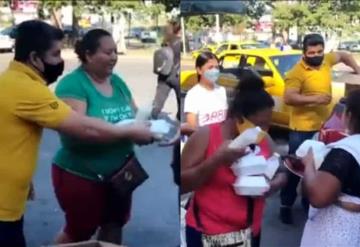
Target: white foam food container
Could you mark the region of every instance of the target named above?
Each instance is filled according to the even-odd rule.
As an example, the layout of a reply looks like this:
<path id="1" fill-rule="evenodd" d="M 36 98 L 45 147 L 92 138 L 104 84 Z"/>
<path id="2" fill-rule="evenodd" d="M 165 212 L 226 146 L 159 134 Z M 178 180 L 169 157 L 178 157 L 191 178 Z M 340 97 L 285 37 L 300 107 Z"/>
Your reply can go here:
<path id="1" fill-rule="evenodd" d="M 171 126 L 167 121 L 162 119 L 157 119 L 159 120 L 150 120 L 151 125 L 150 129 L 152 133 L 159 134 L 165 134 L 169 133 Z M 123 120 L 115 124 L 117 125 L 121 125 L 132 124 L 136 122 L 138 120 L 132 119 L 125 119 L 127 120 Z"/>
<path id="2" fill-rule="evenodd" d="M 233 186 L 236 194 L 238 195 L 245 196 L 260 196 L 264 195 L 265 192 L 269 190 L 270 187 L 264 176 L 242 176 L 238 178 Z"/>
<path id="3" fill-rule="evenodd" d="M 302 143 L 296 151 L 296 156 L 301 157 L 301 158 L 307 155 L 307 154 L 311 147 L 312 148 L 314 157 L 315 164 L 315 168 L 317 169 L 320 168 L 321 165 L 325 157 L 330 150 L 328 149 L 324 143 L 319 141 L 313 140 L 306 140 L 306 141 Z"/>
<path id="4" fill-rule="evenodd" d="M 229 144 L 229 148 L 244 148 L 251 144 L 255 144 L 258 143 L 260 138 L 263 133 L 263 132 L 260 127 L 254 127 L 256 128 L 251 128 L 244 131 Z"/>
<path id="5" fill-rule="evenodd" d="M 165 134 L 169 133 L 171 126 L 167 121 L 162 119 L 157 119 L 159 120 L 151 120 L 151 132 L 158 134 Z"/>
<path id="6" fill-rule="evenodd" d="M 265 174 L 265 173 L 267 169 L 267 164 L 266 160 L 263 156 L 259 156 L 252 154 L 248 154 L 240 159 L 235 163 L 231 166 L 231 168 L 236 176 L 243 176 L 260 175 Z"/>
<path id="7" fill-rule="evenodd" d="M 312 148 L 314 153 L 321 151 L 326 147 L 324 143 L 319 141 L 313 140 L 307 140 L 303 142 L 296 151 L 296 156 L 301 157 L 305 157 L 308 152 L 310 148 Z"/>
<path id="8" fill-rule="evenodd" d="M 267 160 L 267 165 L 265 173 L 265 176 L 270 180 L 272 180 L 280 166 L 280 155 L 276 153 L 274 153 L 274 155 L 268 159 Z"/>

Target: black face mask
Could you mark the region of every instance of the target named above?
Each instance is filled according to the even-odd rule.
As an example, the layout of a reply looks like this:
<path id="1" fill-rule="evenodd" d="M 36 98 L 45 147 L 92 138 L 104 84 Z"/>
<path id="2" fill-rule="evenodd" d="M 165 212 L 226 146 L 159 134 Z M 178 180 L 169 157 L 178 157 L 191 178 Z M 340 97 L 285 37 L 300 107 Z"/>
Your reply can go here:
<path id="1" fill-rule="evenodd" d="M 42 61 L 44 65 L 44 70 L 45 71 L 41 72 L 48 85 L 49 85 L 53 83 L 57 80 L 60 75 L 62 75 L 64 68 L 64 61 L 54 65 L 48 63 L 43 60 Z"/>
<path id="2" fill-rule="evenodd" d="M 324 55 L 321 56 L 307 57 L 305 55 L 304 60 L 308 65 L 312 66 L 317 67 L 321 65 L 324 59 Z"/>

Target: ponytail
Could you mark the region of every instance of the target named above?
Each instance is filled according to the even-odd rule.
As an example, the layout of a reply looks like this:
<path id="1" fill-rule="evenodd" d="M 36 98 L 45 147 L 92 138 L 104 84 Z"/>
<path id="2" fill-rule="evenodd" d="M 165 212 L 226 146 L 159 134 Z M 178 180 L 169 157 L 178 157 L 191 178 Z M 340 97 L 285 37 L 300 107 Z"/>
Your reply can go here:
<path id="1" fill-rule="evenodd" d="M 241 79 L 239 83 L 235 89 L 234 97 L 230 105 L 228 115 L 229 117 L 236 118 L 248 117 L 250 115 L 254 114 L 259 111 L 264 109 L 274 107 L 274 101 L 271 96 L 264 88 L 265 84 L 261 77 L 257 73 L 253 71 L 247 71 Z"/>

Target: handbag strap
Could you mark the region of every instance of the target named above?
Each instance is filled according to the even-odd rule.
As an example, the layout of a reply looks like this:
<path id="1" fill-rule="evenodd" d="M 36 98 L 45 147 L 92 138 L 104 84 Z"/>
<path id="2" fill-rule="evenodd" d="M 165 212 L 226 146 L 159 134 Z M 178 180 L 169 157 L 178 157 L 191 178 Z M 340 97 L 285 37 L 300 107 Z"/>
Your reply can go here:
<path id="1" fill-rule="evenodd" d="M 86 163 L 85 162 L 85 166 L 88 170 L 89 171 L 99 179 L 100 181 L 105 182 L 106 182 L 107 178 L 101 174 L 100 174 L 96 171 L 95 170 L 91 165 L 92 164 Z M 124 160 L 123 163 L 127 163 L 131 158 L 135 157 L 135 156 L 134 152 L 132 152 L 127 155 L 126 155 Z"/>
<path id="2" fill-rule="evenodd" d="M 100 174 L 96 171 L 95 170 L 91 165 L 92 164 L 85 163 L 85 166 L 87 169 L 89 171 L 98 178 L 101 182 L 105 182 L 105 180 L 106 180 L 104 176 Z"/>

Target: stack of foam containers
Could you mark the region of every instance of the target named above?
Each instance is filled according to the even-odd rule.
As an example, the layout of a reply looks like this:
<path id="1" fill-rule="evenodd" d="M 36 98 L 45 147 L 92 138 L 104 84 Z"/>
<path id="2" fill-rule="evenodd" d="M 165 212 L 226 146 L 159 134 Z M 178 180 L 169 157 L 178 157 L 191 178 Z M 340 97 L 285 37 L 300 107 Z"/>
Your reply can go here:
<path id="1" fill-rule="evenodd" d="M 131 124 L 137 122 L 143 122 L 148 121 L 151 123 L 150 130 L 154 135 L 154 136 L 159 138 L 160 139 L 165 135 L 169 133 L 171 126 L 167 121 L 162 119 L 154 120 L 149 120 L 151 117 L 151 113 L 152 109 L 151 105 L 150 105 L 139 108 L 136 114 L 135 119 L 128 119 L 121 121 L 115 124 L 120 125 Z"/>
<path id="2" fill-rule="evenodd" d="M 274 156 L 267 160 L 263 156 L 259 155 L 255 150 L 240 159 L 231 166 L 232 170 L 237 177 L 236 181 L 233 186 L 236 194 L 243 196 L 262 196 L 270 187 L 265 177 L 271 180 L 279 166 L 279 156 L 275 154 Z M 245 131 L 230 143 L 229 148 L 244 148 L 252 144 L 257 144 L 264 135 L 264 132 L 258 127 L 256 127 Z"/>

